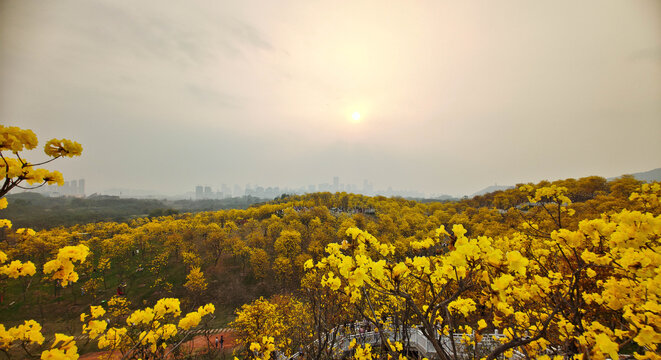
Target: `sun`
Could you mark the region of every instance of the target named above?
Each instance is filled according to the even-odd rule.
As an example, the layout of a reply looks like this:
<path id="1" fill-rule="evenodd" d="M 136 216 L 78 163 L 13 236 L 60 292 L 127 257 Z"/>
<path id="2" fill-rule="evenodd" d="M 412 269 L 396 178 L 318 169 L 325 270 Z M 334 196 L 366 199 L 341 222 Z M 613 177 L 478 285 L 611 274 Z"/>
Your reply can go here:
<path id="1" fill-rule="evenodd" d="M 357 122 L 358 121 L 361 119 L 361 115 L 360 113 L 356 111 L 357 112 L 353 112 L 353 114 L 351 116 L 352 119 Z"/>

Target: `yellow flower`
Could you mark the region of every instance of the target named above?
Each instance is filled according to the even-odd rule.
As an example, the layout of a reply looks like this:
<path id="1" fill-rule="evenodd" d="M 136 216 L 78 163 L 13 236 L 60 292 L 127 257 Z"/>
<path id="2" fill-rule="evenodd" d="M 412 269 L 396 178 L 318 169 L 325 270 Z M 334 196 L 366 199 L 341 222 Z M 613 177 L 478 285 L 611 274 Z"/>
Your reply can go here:
<path id="1" fill-rule="evenodd" d="M 68 336 L 60 333 L 56 333 L 55 338 L 51 347 L 52 348 L 50 349 L 57 348 L 64 350 L 75 348 L 75 344 L 74 337 L 72 336 Z"/>
<path id="2" fill-rule="evenodd" d="M 178 326 L 180 328 L 184 330 L 188 330 L 196 326 L 200 323 L 201 319 L 201 317 L 199 313 L 195 312 L 190 312 L 192 313 L 189 313 L 183 318 L 179 321 Z"/>
<path id="3" fill-rule="evenodd" d="M 143 324 L 147 325 L 154 321 L 155 317 L 154 310 L 148 307 L 143 310 L 138 310 L 134 311 L 131 315 L 129 315 L 126 321 L 128 325 L 134 325 Z"/>
<path id="4" fill-rule="evenodd" d="M 386 256 L 389 254 L 394 254 L 394 246 L 386 244 L 381 244 L 379 247 L 379 252 L 382 256 Z"/>
<path id="5" fill-rule="evenodd" d="M 495 279 L 491 285 L 491 288 L 496 291 L 504 291 L 510 284 L 514 279 L 512 275 L 508 274 L 503 274 L 503 275 L 496 279 Z"/>
<path id="6" fill-rule="evenodd" d="M 61 280 L 61 285 L 64 286 L 71 282 L 76 282 L 78 279 L 78 275 L 74 270 L 73 262 L 83 262 L 89 254 L 89 248 L 86 246 L 81 244 L 76 246 L 66 246 L 58 250 L 57 258 L 44 264 L 44 273 L 47 274 L 54 273 L 51 277 L 54 280 Z"/>
<path id="7" fill-rule="evenodd" d="M 208 314 L 211 314 L 215 312 L 215 306 L 212 304 L 210 303 L 199 307 L 197 312 L 201 315 L 199 316 L 204 316 Z"/>
<path id="8" fill-rule="evenodd" d="M 598 349 L 604 353 L 608 353 L 610 357 L 614 359 L 618 359 L 618 352 L 619 348 L 618 344 L 614 342 L 604 333 L 599 333 L 595 338 Z"/>
<path id="9" fill-rule="evenodd" d="M 12 224 L 10 220 L 4 219 L 0 219 L 0 228 L 5 227 L 6 227 L 10 229 L 12 226 Z"/>
<path id="10" fill-rule="evenodd" d="M 401 275 L 405 275 L 410 271 L 408 267 L 405 263 L 401 262 L 400 262 L 393 268 L 392 273 L 393 278 L 401 277 L 399 276 Z"/>
<path id="11" fill-rule="evenodd" d="M 372 277 L 375 279 L 380 280 L 384 279 L 385 275 L 385 270 L 384 268 L 386 263 L 385 260 L 381 260 L 377 262 L 372 262 L 370 265 Z"/>
<path id="12" fill-rule="evenodd" d="M 46 350 L 42 352 L 40 359 L 45 360 L 77 360 L 79 356 L 76 352 L 65 351 L 60 349 L 49 349 L 51 350 Z"/>
<path id="13" fill-rule="evenodd" d="M 656 350 L 657 344 L 661 343 L 661 334 L 656 332 L 651 326 L 647 325 L 640 330 L 638 334 L 634 339 L 639 345 L 651 348 L 652 350 Z"/>
<path id="14" fill-rule="evenodd" d="M 416 256 L 413 260 L 413 265 L 418 271 L 422 271 L 428 274 L 430 273 L 430 263 L 429 258 L 425 257 Z"/>
<path id="15" fill-rule="evenodd" d="M 453 234 L 458 238 L 460 238 L 464 237 L 464 236 L 467 231 L 461 224 L 455 224 L 454 226 L 453 224 L 452 230 Z"/>
<path id="16" fill-rule="evenodd" d="M 48 155 L 52 157 L 64 156 L 68 157 L 79 156 L 82 152 L 82 147 L 79 143 L 75 142 L 65 139 L 57 140 L 59 139 L 50 139 L 46 144 L 44 148 L 44 152 Z"/>
<path id="17" fill-rule="evenodd" d="M 310 269 L 314 267 L 314 263 L 313 259 L 308 259 L 304 264 L 304 270 L 306 270 Z"/>
<path id="18" fill-rule="evenodd" d="M 459 297 L 454 301 L 448 304 L 448 309 L 451 313 L 455 313 L 460 312 L 465 318 L 472 312 L 476 310 L 476 303 L 471 299 L 463 298 Z"/>
<path id="19" fill-rule="evenodd" d="M 36 272 L 36 268 L 33 263 L 29 261 L 24 263 L 18 260 L 13 260 L 10 264 L 0 267 L 0 274 L 4 274 L 11 278 L 17 278 L 20 276 L 33 276 Z"/>
<path id="20" fill-rule="evenodd" d="M 41 325 L 33 320 L 26 320 L 24 324 L 13 327 L 8 330 L 8 332 L 13 338 L 26 341 L 33 343 L 42 344 L 45 339 L 44 338 L 41 332 Z"/>
<path id="21" fill-rule="evenodd" d="M 108 347 L 115 349 L 121 342 L 124 336 L 127 332 L 127 328 L 110 328 L 106 333 L 99 338 L 98 345 L 99 349 L 102 349 Z"/>
<path id="22" fill-rule="evenodd" d="M 93 319 L 96 319 L 104 315 L 106 311 L 104 310 L 102 306 L 90 306 L 90 310 L 91 316 Z"/>
<path id="23" fill-rule="evenodd" d="M 353 272 L 352 272 L 348 279 L 349 284 L 356 287 L 360 287 L 364 285 L 362 284 L 368 279 L 367 274 L 364 268 L 358 268 Z"/>
<path id="24" fill-rule="evenodd" d="M 341 281 L 338 277 L 334 277 L 334 276 L 333 272 L 329 272 L 327 278 L 326 276 L 324 280 L 322 280 L 322 285 L 325 285 L 329 287 L 333 290 L 336 291 L 340 288 L 341 284 Z"/>
<path id="25" fill-rule="evenodd" d="M 91 320 L 88 325 L 83 325 L 83 333 L 88 333 L 90 338 L 93 339 L 97 337 L 105 331 L 107 326 L 107 322 L 102 320 Z"/>
<path id="26" fill-rule="evenodd" d="M 350 343 L 349 345 L 349 349 L 353 349 L 356 345 L 356 338 L 353 338 Z"/>
<path id="27" fill-rule="evenodd" d="M 484 319 L 480 319 L 478 322 L 478 330 L 481 330 L 487 327 L 487 324 L 485 320 Z"/>
<path id="28" fill-rule="evenodd" d="M 588 277 L 593 278 L 598 274 L 593 270 L 594 269 L 588 268 L 586 272 L 588 276 Z"/>
<path id="29" fill-rule="evenodd" d="M 156 333 L 160 339 L 167 340 L 176 335 L 178 331 L 176 326 L 173 324 L 165 324 L 156 331 Z"/>
<path id="30" fill-rule="evenodd" d="M 180 303 L 179 299 L 175 298 L 163 298 L 159 299 L 153 309 L 156 316 L 156 318 L 161 318 L 166 315 L 171 314 L 175 316 L 179 316 L 181 312 L 180 309 Z"/>
<path id="31" fill-rule="evenodd" d="M 515 250 L 513 251 L 507 252 L 506 256 L 508 261 L 510 270 L 517 272 L 521 275 L 525 276 L 526 272 L 526 268 L 529 264 L 529 260 L 521 255 L 520 251 Z"/>
<path id="32" fill-rule="evenodd" d="M 28 129 L 22 129 L 18 127 L 7 127 L 0 125 L 0 151 L 4 151 L 19 152 L 25 149 L 29 150 L 33 149 L 37 146 L 38 142 L 37 138 L 33 131 Z"/>

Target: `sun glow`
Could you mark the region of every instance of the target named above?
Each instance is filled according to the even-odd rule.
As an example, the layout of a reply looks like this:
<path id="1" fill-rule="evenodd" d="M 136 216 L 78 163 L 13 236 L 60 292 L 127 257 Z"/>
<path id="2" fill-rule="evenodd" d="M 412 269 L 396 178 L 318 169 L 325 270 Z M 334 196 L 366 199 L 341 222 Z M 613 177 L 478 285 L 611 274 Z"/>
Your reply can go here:
<path id="1" fill-rule="evenodd" d="M 351 116 L 352 119 L 357 122 L 361 119 L 361 114 L 358 112 L 353 112 L 353 114 Z"/>

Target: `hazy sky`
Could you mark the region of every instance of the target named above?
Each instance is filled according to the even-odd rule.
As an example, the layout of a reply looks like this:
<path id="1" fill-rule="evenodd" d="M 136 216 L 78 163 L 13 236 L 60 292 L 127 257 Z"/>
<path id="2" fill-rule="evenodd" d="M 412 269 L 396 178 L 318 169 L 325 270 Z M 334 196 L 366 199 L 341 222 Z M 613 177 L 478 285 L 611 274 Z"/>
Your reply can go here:
<path id="1" fill-rule="evenodd" d="M 612 176 L 661 167 L 661 1 L 339 1 L 44 1 L 0 0 L 0 123 L 33 129 L 42 140 L 65 137 L 83 143 L 83 157 L 56 161 L 56 167 L 69 179 L 86 178 L 87 194 L 112 187 L 152 189 L 179 194 L 199 184 L 215 187 L 223 183 L 293 186 L 330 182 L 336 174 L 345 182 L 360 184 L 367 178 L 378 188 L 414 189 L 432 193 L 469 194 L 489 185 L 595 175 Z M 359 111 L 362 118 L 356 123 L 350 116 Z"/>

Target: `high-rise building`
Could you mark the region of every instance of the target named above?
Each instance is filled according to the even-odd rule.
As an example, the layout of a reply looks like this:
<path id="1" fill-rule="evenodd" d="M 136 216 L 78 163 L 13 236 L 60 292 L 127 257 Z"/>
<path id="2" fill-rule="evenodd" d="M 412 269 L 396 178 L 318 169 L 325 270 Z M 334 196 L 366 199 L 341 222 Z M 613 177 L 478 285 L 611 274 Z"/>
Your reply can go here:
<path id="1" fill-rule="evenodd" d="M 366 178 L 363 183 L 363 194 L 368 195 L 372 195 L 373 193 L 373 184 L 371 184 Z"/>
<path id="2" fill-rule="evenodd" d="M 228 198 L 232 197 L 232 193 L 231 189 L 228 185 L 224 184 L 222 184 L 221 187 L 221 192 L 222 192 L 224 197 L 227 198 Z"/>
<path id="3" fill-rule="evenodd" d="M 34 191 L 50 197 L 85 197 L 85 179 L 78 179 L 80 180 L 65 181 L 62 186 L 54 185 L 49 185 L 37 188 Z"/>
<path id="4" fill-rule="evenodd" d="M 336 192 L 339 191 L 339 178 L 340 177 L 337 176 L 333 177 L 333 184 L 332 191 Z"/>
<path id="5" fill-rule="evenodd" d="M 197 187 L 196 185 L 195 191 L 196 195 L 196 199 L 202 199 L 203 197 L 203 186 L 198 185 Z"/>

